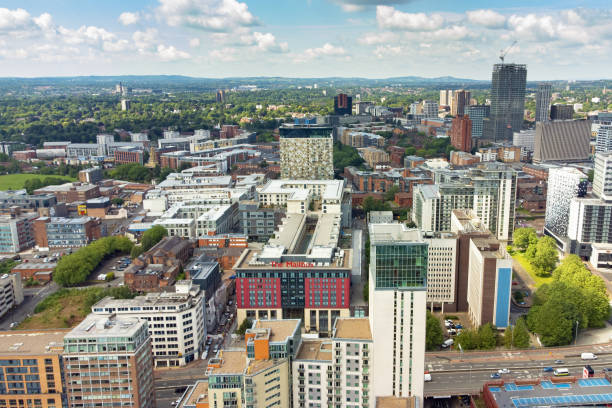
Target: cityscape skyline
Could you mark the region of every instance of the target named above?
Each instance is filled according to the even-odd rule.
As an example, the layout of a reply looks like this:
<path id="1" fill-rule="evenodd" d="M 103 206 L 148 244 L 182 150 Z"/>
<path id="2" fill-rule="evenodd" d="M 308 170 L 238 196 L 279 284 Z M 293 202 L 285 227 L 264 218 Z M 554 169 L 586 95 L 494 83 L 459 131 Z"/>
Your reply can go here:
<path id="1" fill-rule="evenodd" d="M 173 74 L 215 78 L 238 76 L 324 77 L 328 76 L 382 78 L 412 75 L 430 78 L 449 75 L 482 80 L 489 80 L 491 66 L 498 62 L 499 53 L 515 40 L 519 42 L 508 54 L 506 62 L 529 63 L 529 81 L 565 79 L 599 79 L 609 75 L 606 67 L 611 62 L 605 52 L 612 44 L 612 29 L 607 23 L 612 12 L 604 1 L 560 2 L 541 2 L 536 8 L 523 0 L 507 4 L 476 1 L 468 8 L 443 0 L 435 8 L 423 1 L 353 0 L 290 0 L 274 6 L 262 2 L 230 0 L 141 0 L 130 2 L 129 7 L 114 1 L 84 7 L 75 1 L 51 4 L 34 1 L 21 2 L 8 0 L 0 10 L 1 76 L 20 77 L 83 75 Z"/>

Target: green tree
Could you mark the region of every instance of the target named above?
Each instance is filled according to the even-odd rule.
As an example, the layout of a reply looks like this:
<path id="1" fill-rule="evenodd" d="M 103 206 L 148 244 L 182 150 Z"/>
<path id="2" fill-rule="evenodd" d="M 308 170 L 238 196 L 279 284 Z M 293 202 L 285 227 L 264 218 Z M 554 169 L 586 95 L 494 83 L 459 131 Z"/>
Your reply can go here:
<path id="1" fill-rule="evenodd" d="M 513 344 L 513 328 L 510 324 L 505 330 L 504 333 L 504 346 L 508 349 L 512 348 Z"/>
<path id="2" fill-rule="evenodd" d="M 114 272 L 111 272 L 106 275 L 105 280 L 106 282 L 110 282 L 115 279 L 115 275 Z"/>
<path id="3" fill-rule="evenodd" d="M 391 209 L 390 205 L 382 200 L 378 200 L 371 196 L 369 196 L 364 199 L 362 206 L 364 212 L 377 211 L 390 211 Z"/>
<path id="4" fill-rule="evenodd" d="M 478 348 L 487 350 L 494 349 L 497 344 L 497 332 L 495 328 L 489 323 L 480 326 L 478 330 Z"/>
<path id="5" fill-rule="evenodd" d="M 164 227 L 159 225 L 156 225 L 144 232 L 141 239 L 141 245 L 144 253 L 145 252 L 162 240 L 162 238 L 168 235 L 168 231 Z"/>
<path id="6" fill-rule="evenodd" d="M 520 349 L 524 349 L 529 347 L 530 343 L 530 337 L 528 329 L 524 319 L 523 318 L 519 318 L 514 329 L 514 337 L 513 335 L 514 342 L 513 347 Z"/>
<path id="7" fill-rule="evenodd" d="M 395 198 L 395 194 L 399 192 L 399 187 L 394 185 L 384 194 L 384 200 L 387 201 L 393 201 Z"/>
<path id="8" fill-rule="evenodd" d="M 252 323 L 250 319 L 246 318 L 241 322 L 241 323 L 237 329 L 236 332 L 236 334 L 243 336 L 246 332 L 246 330 L 252 327 Z"/>
<path id="9" fill-rule="evenodd" d="M 535 245 L 538 241 L 535 229 L 531 228 L 518 228 L 514 230 L 513 236 L 513 240 L 514 246 L 521 250 L 521 251 L 525 251 L 530 245 Z"/>
<path id="10" fill-rule="evenodd" d="M 123 205 L 124 201 L 124 199 L 117 197 L 116 197 L 111 200 L 111 201 L 113 205 L 119 206 Z"/>
<path id="11" fill-rule="evenodd" d="M 362 293 L 364 301 L 367 303 L 369 302 L 369 281 L 366 281 L 364 285 Z"/>
<path id="12" fill-rule="evenodd" d="M 441 326 L 440 320 L 428 311 L 427 310 L 426 321 L 426 350 L 431 351 L 435 350 L 441 345 L 444 340 L 444 338 Z"/>
<path id="13" fill-rule="evenodd" d="M 145 252 L 142 246 L 140 245 L 135 245 L 132 249 L 130 253 L 131 260 L 132 259 L 134 259 L 138 257 Z"/>
<path id="14" fill-rule="evenodd" d="M 555 242 L 551 237 L 546 236 L 539 239 L 535 245 L 532 245 L 527 249 L 526 254 L 531 263 L 536 269 L 536 273 L 540 276 L 546 276 L 551 274 L 558 261 L 558 254 Z"/>
<path id="15" fill-rule="evenodd" d="M 478 348 L 480 343 L 478 331 L 469 329 L 463 329 L 461 333 L 456 336 L 455 343 L 458 348 L 460 344 L 463 350 L 474 350 Z"/>

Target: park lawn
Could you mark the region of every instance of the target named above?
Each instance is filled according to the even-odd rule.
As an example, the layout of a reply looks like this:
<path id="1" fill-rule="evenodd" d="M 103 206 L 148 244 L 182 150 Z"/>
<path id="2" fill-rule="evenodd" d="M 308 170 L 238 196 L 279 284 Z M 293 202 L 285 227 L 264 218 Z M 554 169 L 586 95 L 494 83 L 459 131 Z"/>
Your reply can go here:
<path id="1" fill-rule="evenodd" d="M 20 324 L 16 328 L 16 330 L 34 330 L 41 329 L 70 328 L 75 326 L 83 320 L 91 310 L 88 306 L 86 299 L 88 295 L 87 290 L 71 289 L 65 295 L 55 298 L 54 301 L 50 302 L 49 306 L 39 313 L 34 313 L 31 317 L 27 318 Z"/>
<path id="2" fill-rule="evenodd" d="M 43 179 L 47 177 L 61 178 L 67 181 L 73 181 L 77 180 L 68 176 L 49 175 L 31 174 L 11 174 L 7 175 L 0 175 L 0 190 L 17 190 L 22 189 L 26 180 L 38 178 Z"/>
<path id="3" fill-rule="evenodd" d="M 517 251 L 512 254 L 513 258 L 518 261 L 521 265 L 529 274 L 535 283 L 535 287 L 537 288 L 544 284 L 551 283 L 552 281 L 552 276 L 546 277 L 542 277 L 537 275 L 534 268 L 529 261 L 524 255 L 524 254 Z"/>

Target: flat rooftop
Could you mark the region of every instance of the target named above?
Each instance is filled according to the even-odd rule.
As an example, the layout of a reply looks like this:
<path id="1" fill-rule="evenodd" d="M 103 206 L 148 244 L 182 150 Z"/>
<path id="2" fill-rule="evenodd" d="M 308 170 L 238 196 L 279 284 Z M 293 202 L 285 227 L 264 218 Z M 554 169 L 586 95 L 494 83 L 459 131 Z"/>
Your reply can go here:
<path id="1" fill-rule="evenodd" d="M 386 223 L 382 224 L 369 224 L 369 229 L 370 239 L 372 244 L 394 242 L 423 242 L 422 233 L 417 229 L 409 229 L 405 224 L 395 223 Z"/>
<path id="2" fill-rule="evenodd" d="M 590 405 L 605 406 L 612 403 L 612 386 L 606 378 L 598 378 L 578 379 L 568 378 L 566 382 L 561 382 L 558 378 L 554 383 L 547 379 L 536 379 L 528 383 L 521 381 L 521 385 L 510 382 L 500 382 L 496 384 L 490 383 L 485 386 L 491 393 L 499 408 L 542 407 L 542 406 L 553 407 L 583 406 Z"/>
<path id="3" fill-rule="evenodd" d="M 197 381 L 192 388 L 189 394 L 183 403 L 183 406 L 194 406 L 199 403 L 203 403 L 208 402 L 208 381 Z"/>
<path id="4" fill-rule="evenodd" d="M 254 325 L 254 328 L 259 328 L 270 329 L 270 335 L 269 342 L 284 342 L 288 337 L 293 336 L 297 329 L 299 331 L 300 323 L 300 319 L 284 319 L 282 320 L 257 320 Z"/>
<path id="5" fill-rule="evenodd" d="M 324 200 L 341 200 L 344 184 L 344 180 L 269 180 L 259 191 L 260 194 L 286 194 L 289 196 L 297 190 L 307 189 L 312 191 L 315 190 L 320 191 L 321 198 Z"/>
<path id="6" fill-rule="evenodd" d="M 245 350 L 230 350 L 228 351 L 222 350 L 219 352 L 220 366 L 219 368 L 211 366 L 217 358 L 209 360 L 209 375 L 239 374 L 243 373 L 246 366 L 246 359 L 247 355 Z"/>
<path id="7" fill-rule="evenodd" d="M 384 397 L 376 397 L 376 408 L 413 408 L 417 406 L 415 397 L 399 397 L 388 396 Z"/>
<path id="8" fill-rule="evenodd" d="M 348 249 L 343 249 L 344 256 L 340 265 L 334 260 L 326 263 L 313 261 L 306 259 L 303 261 L 304 267 L 292 260 L 283 259 L 274 266 L 274 269 L 285 269 L 285 268 L 294 270 L 301 269 L 318 270 L 335 269 L 348 269 L 352 268 L 352 250 Z M 262 252 L 259 248 L 257 250 L 248 247 L 242 257 L 238 259 L 233 269 L 261 269 L 270 270 L 272 267 L 270 263 L 264 262 L 257 262 Z M 279 254 L 279 259 L 282 258 L 280 252 Z M 287 266 L 287 262 L 292 263 Z"/>
<path id="9" fill-rule="evenodd" d="M 57 263 L 53 262 L 26 262 L 28 263 L 23 263 L 19 264 L 12 268 L 12 270 L 18 270 L 16 271 L 23 270 L 37 269 L 44 270 L 50 270 L 54 269 L 57 265 Z"/>
<path id="10" fill-rule="evenodd" d="M 70 332 L 70 329 L 63 330 L 57 329 L 52 330 L 40 331 L 35 332 L 31 331 L 4 331 L 0 332 L 0 356 L 5 356 L 47 354 L 58 354 L 63 353 L 64 336 Z"/>
<path id="11" fill-rule="evenodd" d="M 337 318 L 335 325 L 333 338 L 343 339 L 372 340 L 371 330 L 368 318 Z"/>
<path id="12" fill-rule="evenodd" d="M 297 355 L 296 359 L 299 360 L 332 361 L 332 345 L 330 339 L 304 339 L 301 344 L 300 349 Z"/>
<path id="13" fill-rule="evenodd" d="M 136 318 L 117 318 L 109 319 L 109 315 L 99 315 L 89 314 L 84 320 L 67 334 L 65 338 L 86 338 L 111 336 L 116 337 L 129 337 L 134 335 L 146 322 L 140 321 Z"/>

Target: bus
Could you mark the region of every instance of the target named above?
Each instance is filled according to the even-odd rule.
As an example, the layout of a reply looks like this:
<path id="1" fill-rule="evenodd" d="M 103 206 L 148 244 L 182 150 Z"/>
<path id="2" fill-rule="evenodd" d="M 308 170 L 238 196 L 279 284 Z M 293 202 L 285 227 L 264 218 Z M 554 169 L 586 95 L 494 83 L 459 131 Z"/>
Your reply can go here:
<path id="1" fill-rule="evenodd" d="M 558 368 L 553 371 L 554 376 L 569 376 L 569 372 L 567 368 Z"/>

